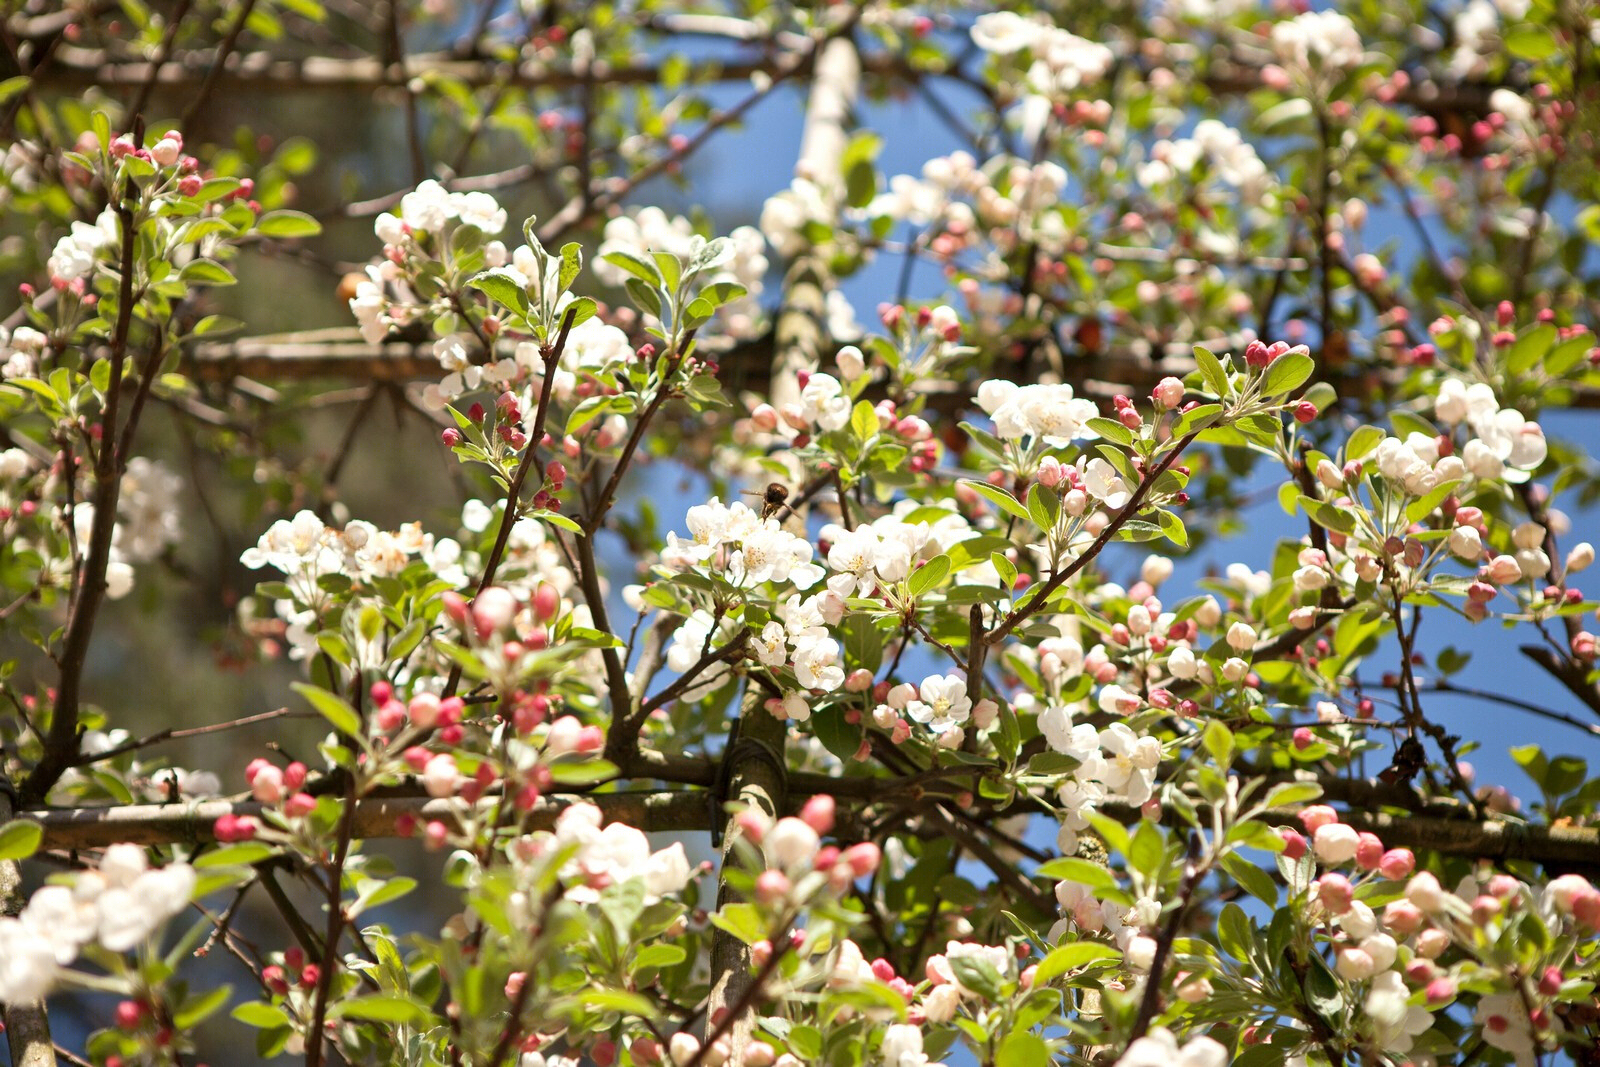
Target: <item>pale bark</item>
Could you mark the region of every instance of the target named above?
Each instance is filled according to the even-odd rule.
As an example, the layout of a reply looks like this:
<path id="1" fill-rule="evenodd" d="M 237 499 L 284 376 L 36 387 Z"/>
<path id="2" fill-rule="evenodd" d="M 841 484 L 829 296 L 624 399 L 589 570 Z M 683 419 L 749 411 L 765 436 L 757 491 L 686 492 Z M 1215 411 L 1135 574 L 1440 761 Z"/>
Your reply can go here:
<path id="1" fill-rule="evenodd" d="M 44 1002 L 5 1003 L 3 1015 L 11 1062 L 16 1067 L 54 1067 L 57 1062 Z M 0 909 L 6 917 L 15 917 L 26 904 L 19 863 L 12 861 L 0 861 Z M 14 788 L 9 778 L 0 772 L 0 827 L 13 819 Z"/>

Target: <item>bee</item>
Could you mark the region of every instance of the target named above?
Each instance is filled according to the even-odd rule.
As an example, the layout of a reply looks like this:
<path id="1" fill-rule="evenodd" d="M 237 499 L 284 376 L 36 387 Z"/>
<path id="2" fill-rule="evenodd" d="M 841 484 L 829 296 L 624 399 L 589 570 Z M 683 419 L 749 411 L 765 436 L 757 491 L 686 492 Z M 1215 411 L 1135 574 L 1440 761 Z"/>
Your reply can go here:
<path id="1" fill-rule="evenodd" d="M 747 496 L 760 497 L 762 501 L 760 516 L 762 520 L 774 517 L 784 510 L 790 493 L 789 487 L 779 482 L 770 482 L 762 491 L 748 490 L 743 493 Z"/>

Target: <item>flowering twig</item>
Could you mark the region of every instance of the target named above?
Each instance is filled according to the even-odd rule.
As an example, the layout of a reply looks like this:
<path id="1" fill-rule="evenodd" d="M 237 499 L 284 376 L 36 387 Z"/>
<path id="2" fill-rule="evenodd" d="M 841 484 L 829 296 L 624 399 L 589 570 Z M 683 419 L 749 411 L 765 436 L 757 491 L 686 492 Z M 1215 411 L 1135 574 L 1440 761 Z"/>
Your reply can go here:
<path id="1" fill-rule="evenodd" d="M 121 228 L 120 271 L 117 314 L 111 345 L 111 369 L 100 426 L 100 443 L 95 455 L 94 511 L 87 554 L 74 582 L 62 651 L 58 659 L 61 674 L 48 735 L 41 757 L 21 787 L 23 803 L 30 805 L 42 800 L 79 752 L 78 717 L 82 676 L 96 619 L 105 596 L 122 472 L 118 444 L 119 406 L 122 378 L 127 359 L 135 293 L 134 284 L 136 232 L 135 213 L 128 200 L 135 190 L 129 177 L 114 208 Z M 135 140 L 142 140 L 142 131 L 136 123 Z"/>
<path id="2" fill-rule="evenodd" d="M 1157 465 L 1145 475 L 1127 502 L 1107 524 L 1093 542 L 1065 567 L 1057 571 L 1031 597 L 1026 605 L 1013 609 L 983 638 L 989 645 L 996 645 L 1020 624 L 1043 608 L 1052 593 L 1075 575 L 1104 549 L 1127 522 L 1137 514 L 1155 483 L 1176 461 L 1180 454 L 1199 436 L 1200 430 L 1194 430 L 1177 441 Z"/>
<path id="3" fill-rule="evenodd" d="M 722 646 L 704 653 L 692 666 L 660 692 L 642 703 L 637 713 L 627 721 L 627 727 L 636 730 L 653 711 L 666 705 L 692 686 L 698 677 L 717 662 L 734 658 L 743 650 L 749 635 L 749 629 L 743 629 Z"/>
<path id="4" fill-rule="evenodd" d="M 655 394 L 637 419 L 608 478 L 594 502 L 583 525 L 587 538 L 592 538 L 603 522 L 633 456 L 651 421 L 674 392 L 668 384 L 687 356 L 697 331 L 690 329 L 673 357 L 667 362 Z"/>
<path id="5" fill-rule="evenodd" d="M 716 1042 L 729 1033 L 757 1000 L 766 984 L 778 969 L 787 954 L 795 945 L 788 929 L 788 922 L 777 924 L 769 940 L 773 947 L 769 957 L 733 1004 L 727 1007 L 720 1018 L 708 1032 L 704 1041 L 683 1067 L 697 1067 L 704 1062 Z"/>

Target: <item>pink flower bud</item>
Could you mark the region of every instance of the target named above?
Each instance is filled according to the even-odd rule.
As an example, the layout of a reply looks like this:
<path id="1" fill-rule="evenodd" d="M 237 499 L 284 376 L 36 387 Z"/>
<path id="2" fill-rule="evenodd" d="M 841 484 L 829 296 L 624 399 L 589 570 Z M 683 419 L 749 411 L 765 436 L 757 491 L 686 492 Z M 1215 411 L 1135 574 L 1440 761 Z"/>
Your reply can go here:
<path id="1" fill-rule="evenodd" d="M 845 849 L 841 855 L 841 859 L 850 866 L 853 876 L 857 878 L 867 877 L 876 871 L 881 861 L 881 851 L 876 844 L 869 842 L 862 842 Z"/>
<path id="2" fill-rule="evenodd" d="M 552 583 L 546 582 L 541 582 L 534 592 L 532 603 L 533 612 L 536 619 L 547 623 L 553 620 L 559 611 L 560 605 L 560 593 Z"/>
<path id="3" fill-rule="evenodd" d="M 1441 1006 L 1453 999 L 1456 994 L 1456 985 L 1453 979 L 1446 976 L 1437 978 L 1428 983 L 1425 993 L 1427 1001 L 1430 1007 Z"/>
<path id="4" fill-rule="evenodd" d="M 1307 831 L 1313 834 L 1322 827 L 1339 821 L 1337 812 L 1332 807 L 1325 805 L 1311 805 L 1302 810 L 1300 814 L 1300 820 Z"/>
<path id="5" fill-rule="evenodd" d="M 1445 893 L 1437 879 L 1432 873 L 1425 871 L 1416 875 L 1408 882 L 1405 893 L 1408 900 L 1426 914 L 1434 914 L 1444 907 Z"/>
<path id="6" fill-rule="evenodd" d="M 1152 394 L 1152 399 L 1159 405 L 1166 408 L 1175 408 L 1182 403 L 1185 393 L 1183 383 L 1177 377 L 1167 376 L 1158 382 Z"/>
<path id="7" fill-rule="evenodd" d="M 761 811 L 746 808 L 735 817 L 735 822 L 741 833 L 755 845 L 760 845 L 770 825 L 768 818 Z"/>
<path id="8" fill-rule="evenodd" d="M 553 757 L 564 755 L 578 750 L 584 725 L 575 716 L 567 715 L 556 719 L 550 725 L 546 739 L 546 753 Z"/>
<path id="9" fill-rule="evenodd" d="M 800 818 L 820 835 L 827 834 L 832 830 L 835 820 L 835 801 L 830 795 L 818 794 L 811 797 L 802 808 Z"/>
<path id="10" fill-rule="evenodd" d="M 1415 868 L 1415 858 L 1411 850 L 1404 848 L 1395 848 L 1385 852 L 1379 860 L 1378 869 L 1385 879 L 1397 881 L 1408 877 Z"/>
<path id="11" fill-rule="evenodd" d="M 1445 931 L 1435 928 L 1430 928 L 1417 934 L 1415 944 L 1418 955 L 1425 959 L 1434 959 L 1443 954 L 1450 944 L 1450 937 Z"/>
<path id="12" fill-rule="evenodd" d="M 1360 840 L 1354 827 L 1343 822 L 1331 822 L 1316 828 L 1318 832 L 1312 833 L 1312 846 L 1317 852 L 1317 859 L 1329 865 L 1346 864 L 1355 858 L 1355 852 L 1360 846 Z"/>
<path id="13" fill-rule="evenodd" d="M 1278 827 L 1277 832 L 1284 843 L 1283 855 L 1291 860 L 1297 860 L 1306 854 L 1308 847 L 1307 839 L 1299 833 L 1287 827 Z"/>
<path id="14" fill-rule="evenodd" d="M 1317 899 L 1332 914 L 1341 915 L 1350 909 L 1353 898 L 1353 887 L 1347 878 L 1337 873 L 1330 873 L 1322 877 L 1317 884 Z"/>
<path id="15" fill-rule="evenodd" d="M 413 725 L 423 730 L 435 728 L 439 720 L 440 701 L 437 695 L 424 692 L 414 695 L 408 706 L 408 714 Z"/>
<path id="16" fill-rule="evenodd" d="M 467 601 L 458 593 L 454 591 L 446 591 L 440 597 L 444 615 L 459 625 L 464 623 L 469 613 Z"/>
<path id="17" fill-rule="evenodd" d="M 761 902 L 769 905 L 785 899 L 791 890 L 791 883 L 786 874 L 780 870 L 768 869 L 757 876 L 755 887 L 756 897 Z"/>
<path id="18" fill-rule="evenodd" d="M 491 586 L 477 595 L 471 605 L 472 617 L 481 638 L 510 625 L 517 611 L 517 603 L 513 595 L 503 587 Z"/>
<path id="19" fill-rule="evenodd" d="M 1423 911 L 1405 899 L 1390 902 L 1385 908 L 1383 918 L 1384 925 L 1400 936 L 1406 936 L 1420 928 L 1425 918 Z"/>
<path id="20" fill-rule="evenodd" d="M 1378 868 L 1384 854 L 1383 842 L 1376 835 L 1366 832 L 1361 832 L 1357 836 L 1356 862 L 1363 870 L 1370 871 Z"/>

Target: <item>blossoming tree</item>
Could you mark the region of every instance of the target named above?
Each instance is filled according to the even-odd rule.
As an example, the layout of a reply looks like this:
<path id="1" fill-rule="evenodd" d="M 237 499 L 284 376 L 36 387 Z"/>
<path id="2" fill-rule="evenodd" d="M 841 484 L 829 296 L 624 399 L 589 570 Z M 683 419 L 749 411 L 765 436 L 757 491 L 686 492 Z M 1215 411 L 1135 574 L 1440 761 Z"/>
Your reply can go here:
<path id="1" fill-rule="evenodd" d="M 0 994 L 12 1064 L 234 1064 L 242 1040 L 264 1059 L 404 1065 L 1201 1065 L 1600 1062 L 1599 783 L 1580 756 L 1515 747 L 1529 782 L 1477 783 L 1465 753 L 1507 744 L 1446 727 L 1436 693 L 1469 694 L 1568 744 L 1600 736 L 1594 607 L 1575 583 L 1595 552 L 1563 511 L 1595 496 L 1593 461 L 1539 421 L 1596 399 L 1598 19 L 1573 0 L 1264 6 L 1246 0 L 1009 6 L 876 0 L 819 5 L 86 0 L 8 6 L 0 255 L 20 294 L 5 324 L 0 392 Z M 278 665 L 284 708 L 171 708 L 157 733 L 137 735 L 93 654 L 134 618 L 121 604 L 194 544 L 249 529 L 228 655 Z M 696 170 L 698 154 L 786 93 L 804 101 L 792 184 L 765 190 L 758 225 L 647 206 L 676 177 L 701 201 L 739 178 Z M 370 94 L 393 130 L 380 171 L 310 192 L 349 142 L 294 136 L 323 92 Z M 1447 627 L 1505 626 L 1569 706 L 1461 686 Z M 409 470 L 448 465 L 457 495 L 381 525 L 351 514 L 338 483 L 350 455 Z M 340 326 L 264 337 L 251 321 L 275 300 L 264 270 L 325 272 Z M 913 97 L 959 146 L 901 174 L 879 163 L 893 134 L 857 121 L 889 96 Z M 348 422 L 326 466 L 305 461 L 298 417 L 347 403 Z M 1287 535 L 1230 541 L 1244 496 L 1264 490 Z M 204 770 L 172 766 L 163 743 L 248 736 Z M 266 133 L 232 127 L 265 91 L 294 94 Z M 380 399 L 406 420 L 383 451 L 359 438 Z M 1230 564 L 1191 582 L 1197 552 Z"/>

